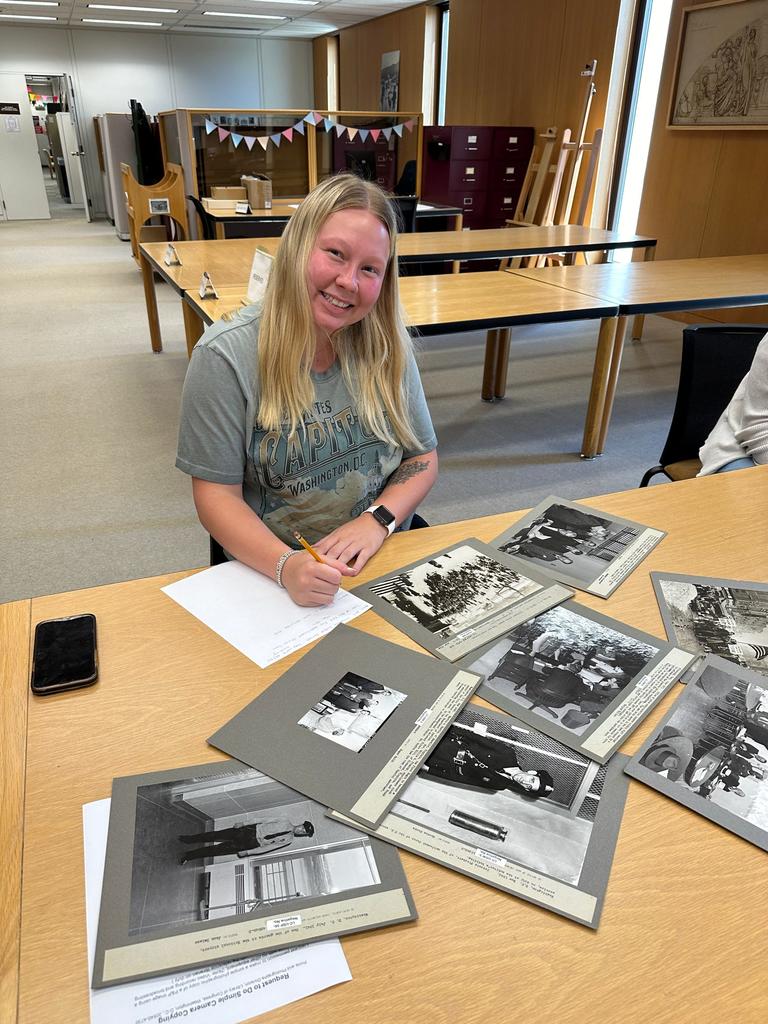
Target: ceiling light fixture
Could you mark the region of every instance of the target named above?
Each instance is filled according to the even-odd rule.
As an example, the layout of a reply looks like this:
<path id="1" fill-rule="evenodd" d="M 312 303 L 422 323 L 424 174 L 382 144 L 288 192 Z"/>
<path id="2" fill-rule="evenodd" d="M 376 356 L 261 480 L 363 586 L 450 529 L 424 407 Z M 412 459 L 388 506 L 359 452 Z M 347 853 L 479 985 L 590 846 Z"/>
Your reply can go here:
<path id="1" fill-rule="evenodd" d="M 289 20 L 284 16 L 260 15 L 244 13 L 211 11 L 204 11 L 202 15 L 207 16 L 234 18 L 239 18 L 278 21 Z"/>
<path id="2" fill-rule="evenodd" d="M 120 26 L 134 26 L 157 27 L 162 27 L 163 22 L 154 22 L 136 21 L 108 19 L 101 19 L 83 18 L 81 22 L 86 23 L 104 24 Z"/>
<path id="3" fill-rule="evenodd" d="M 39 20 L 58 21 L 57 17 L 53 16 L 27 15 L 21 14 L 0 14 L 0 18 L 15 20 Z"/>
<path id="4" fill-rule="evenodd" d="M 93 9 L 98 9 L 110 11 L 127 11 L 151 13 L 170 13 L 172 14 L 179 13 L 179 9 L 138 6 L 132 6 L 108 4 L 88 3 L 87 7 Z M 0 4 L 8 1 L 6 0 L 0 0 Z"/>
<path id="5" fill-rule="evenodd" d="M 59 3 L 52 0 L 3 0 L 0 3 L 0 7 L 5 7 L 11 5 L 45 7 L 58 7 Z"/>

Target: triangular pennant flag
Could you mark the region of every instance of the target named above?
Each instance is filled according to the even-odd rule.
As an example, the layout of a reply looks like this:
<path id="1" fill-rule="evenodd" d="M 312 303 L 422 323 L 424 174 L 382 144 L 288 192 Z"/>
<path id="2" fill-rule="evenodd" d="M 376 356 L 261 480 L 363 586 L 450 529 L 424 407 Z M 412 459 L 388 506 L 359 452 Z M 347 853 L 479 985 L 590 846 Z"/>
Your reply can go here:
<path id="1" fill-rule="evenodd" d="M 324 128 L 326 132 L 330 132 L 334 125 L 334 121 L 330 118 L 327 117 L 323 119 L 324 124 Z"/>
<path id="2" fill-rule="evenodd" d="M 372 129 L 370 132 L 371 137 L 374 142 L 377 142 L 379 137 L 381 133 L 381 129 Z"/>
<path id="3" fill-rule="evenodd" d="M 217 132 L 218 130 L 218 137 L 220 142 L 223 142 L 231 134 L 228 130 L 218 127 Z"/>
<path id="4" fill-rule="evenodd" d="M 353 127 L 348 127 L 347 130 L 350 141 L 354 140 L 358 133 L 358 129 Z"/>
<path id="5" fill-rule="evenodd" d="M 243 136 L 239 134 L 233 132 L 231 135 L 231 139 L 234 146 L 238 147 L 240 143 L 243 139 Z"/>
<path id="6" fill-rule="evenodd" d="M 318 113 L 313 111 L 312 114 L 313 120 L 315 124 L 319 124 L 319 122 L 323 120 L 323 116 L 322 115 Z"/>
<path id="7" fill-rule="evenodd" d="M 245 136 L 244 138 L 247 147 L 249 151 L 252 149 L 256 141 L 256 137 L 250 136 Z"/>
<path id="8" fill-rule="evenodd" d="M 414 124 L 414 121 L 411 119 L 406 122 L 405 123 L 405 128 L 410 132 L 412 132 Z"/>
<path id="9" fill-rule="evenodd" d="M 382 133 L 387 141 L 389 141 L 390 140 L 393 129 L 391 128 L 386 128 L 382 130 Z"/>
<path id="10" fill-rule="evenodd" d="M 269 137 L 273 144 L 279 149 L 281 143 L 282 137 L 280 132 Z"/>
<path id="11" fill-rule="evenodd" d="M 309 124 L 315 124 L 315 116 L 313 112 L 309 112 L 303 119 L 303 121 Z"/>
<path id="12" fill-rule="evenodd" d="M 293 128 L 289 128 L 284 130 L 281 134 L 288 140 L 286 141 L 292 142 L 293 134 Z"/>
<path id="13" fill-rule="evenodd" d="M 205 130 L 207 135 L 214 131 L 216 127 L 215 123 L 209 120 L 210 119 L 205 119 Z"/>
<path id="14" fill-rule="evenodd" d="M 367 138 L 370 133 L 368 129 L 360 129 L 359 132 L 360 141 L 365 142 Z"/>
<path id="15" fill-rule="evenodd" d="M 404 125 L 400 124 L 399 125 L 393 126 L 393 130 L 398 136 L 398 137 L 402 138 L 403 132 L 403 126 Z"/>
<path id="16" fill-rule="evenodd" d="M 304 121 L 300 120 L 293 126 L 293 130 L 297 132 L 303 136 L 305 135 L 305 130 Z"/>
<path id="17" fill-rule="evenodd" d="M 269 139 L 266 135 L 262 137 L 256 137 L 256 139 L 265 151 L 266 151 L 268 144 Z"/>
<path id="18" fill-rule="evenodd" d="M 344 125 L 337 123 L 336 122 L 335 127 L 337 137 L 341 137 L 347 129 Z"/>

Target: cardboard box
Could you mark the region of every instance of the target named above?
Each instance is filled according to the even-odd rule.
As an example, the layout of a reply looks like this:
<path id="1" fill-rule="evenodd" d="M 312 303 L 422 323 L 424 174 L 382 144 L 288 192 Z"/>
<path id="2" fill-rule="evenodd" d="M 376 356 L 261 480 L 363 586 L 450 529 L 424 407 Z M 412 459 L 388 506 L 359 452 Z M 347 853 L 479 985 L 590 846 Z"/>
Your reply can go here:
<path id="1" fill-rule="evenodd" d="M 241 184 L 246 188 L 248 201 L 252 210 L 261 209 L 272 209 L 272 183 L 270 179 L 263 175 L 257 175 L 255 176 L 241 176 Z"/>
<path id="2" fill-rule="evenodd" d="M 211 186 L 211 198 L 216 199 L 227 199 L 233 201 L 242 201 L 247 199 L 247 191 L 245 187 L 241 186 Z"/>

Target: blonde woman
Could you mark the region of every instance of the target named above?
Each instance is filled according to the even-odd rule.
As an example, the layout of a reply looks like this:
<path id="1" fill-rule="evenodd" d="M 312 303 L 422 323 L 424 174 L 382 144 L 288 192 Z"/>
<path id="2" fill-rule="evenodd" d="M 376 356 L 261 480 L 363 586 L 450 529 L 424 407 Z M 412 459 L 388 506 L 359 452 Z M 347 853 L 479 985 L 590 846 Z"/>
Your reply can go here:
<path id="1" fill-rule="evenodd" d="M 312 191 L 291 219 L 279 247 L 263 303 L 209 328 L 193 352 L 184 388 L 177 466 L 192 477 L 194 503 L 203 526 L 235 558 L 276 580 L 300 606 L 329 605 L 344 575 L 356 575 L 396 528 L 408 528 L 413 512 L 434 483 L 437 473 L 436 440 L 410 344 L 400 313 L 395 249 L 396 224 L 391 206 L 381 189 L 346 173 L 327 180 Z M 322 557 L 321 564 L 295 543 L 294 530 L 302 534 Z"/>

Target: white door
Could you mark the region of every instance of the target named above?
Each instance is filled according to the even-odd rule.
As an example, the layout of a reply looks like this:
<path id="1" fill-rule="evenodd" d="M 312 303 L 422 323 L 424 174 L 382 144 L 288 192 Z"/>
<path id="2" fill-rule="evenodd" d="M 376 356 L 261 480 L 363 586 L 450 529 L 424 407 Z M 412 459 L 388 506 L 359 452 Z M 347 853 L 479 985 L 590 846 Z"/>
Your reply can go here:
<path id="1" fill-rule="evenodd" d="M 5 219 L 11 220 L 34 219 L 50 219 L 50 213 L 39 156 L 25 78 L 23 74 L 0 73 L 0 187 Z"/>
<path id="2" fill-rule="evenodd" d="M 67 147 L 73 171 L 77 181 L 77 188 L 82 196 L 82 204 L 87 222 L 91 222 L 91 205 L 86 184 L 84 160 L 85 156 L 82 141 L 82 136 L 78 116 L 78 107 L 71 76 L 67 76 L 66 80 L 68 101 L 71 123 L 71 137 L 72 145 Z M 81 205 L 81 203 L 75 204 L 73 199 L 73 205 Z"/>
<path id="3" fill-rule="evenodd" d="M 70 112 L 58 112 L 56 116 L 61 142 L 70 194 L 71 206 L 86 210 L 86 219 L 90 219 L 87 214 L 86 196 L 82 165 L 82 156 L 73 120 Z"/>

